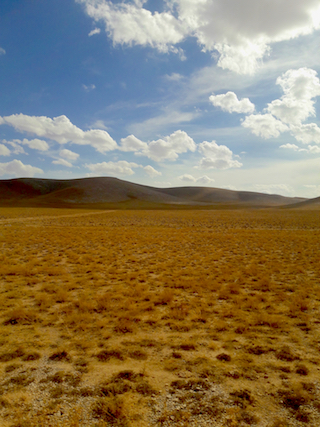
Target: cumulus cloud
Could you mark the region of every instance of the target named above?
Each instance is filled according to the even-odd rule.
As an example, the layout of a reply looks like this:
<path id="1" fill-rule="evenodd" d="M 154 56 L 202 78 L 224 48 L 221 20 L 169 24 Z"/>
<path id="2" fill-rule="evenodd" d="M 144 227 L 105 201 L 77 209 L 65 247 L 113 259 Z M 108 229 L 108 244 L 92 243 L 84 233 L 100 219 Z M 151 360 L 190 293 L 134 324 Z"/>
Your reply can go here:
<path id="1" fill-rule="evenodd" d="M 143 4 L 130 4 L 122 2 L 114 4 L 110 1 L 98 0 L 75 0 L 79 3 L 84 3 L 87 14 L 96 21 L 103 21 L 106 27 L 106 31 L 115 44 L 125 44 L 130 45 L 134 44 L 153 47 L 162 52 L 168 52 L 176 44 L 182 41 L 187 32 L 186 26 L 178 19 L 174 17 L 172 13 L 168 12 L 159 13 L 157 12 L 153 13 L 143 7 Z"/>
<path id="2" fill-rule="evenodd" d="M 98 34 L 102 31 L 101 30 L 100 28 L 96 28 L 92 30 L 91 30 L 88 35 L 90 37 L 93 35 Z"/>
<path id="3" fill-rule="evenodd" d="M 20 152 L 19 151 L 18 146 L 23 145 L 25 145 L 32 149 L 34 149 L 40 151 L 47 151 L 49 150 L 49 146 L 47 142 L 43 140 L 38 139 L 34 139 L 30 140 L 24 138 L 23 140 L 17 139 L 15 139 L 11 141 L 4 141 L 8 144 L 12 146 L 17 149 L 15 152 L 16 153 Z M 21 148 L 20 153 L 24 153 L 24 151 L 22 147 Z"/>
<path id="4" fill-rule="evenodd" d="M 7 54 L 6 53 L 5 49 L 4 49 L 0 47 L 0 56 L 3 55 Z"/>
<path id="5" fill-rule="evenodd" d="M 32 165 L 25 165 L 19 160 L 14 159 L 10 162 L 6 163 L 0 163 L 0 176 L 7 175 L 11 175 L 25 177 L 32 177 L 36 174 L 42 174 L 43 170 L 39 168 L 31 166 Z"/>
<path id="6" fill-rule="evenodd" d="M 178 177 L 179 180 L 184 182 L 195 183 L 207 186 L 206 185 L 212 184 L 216 181 L 214 179 L 210 178 L 206 175 L 199 177 L 201 178 L 196 178 L 192 175 L 188 174 L 185 174 Z"/>
<path id="7" fill-rule="evenodd" d="M 90 175 L 115 175 L 119 174 L 124 175 L 133 175 L 134 173 L 133 168 L 137 168 L 142 166 L 132 162 L 123 161 L 113 162 L 105 162 L 94 164 L 85 164 L 85 167 L 89 169 L 93 173 Z"/>
<path id="8" fill-rule="evenodd" d="M 60 150 L 59 154 L 61 158 L 67 159 L 71 161 L 75 161 L 79 158 L 79 154 L 67 149 L 62 149 L 64 150 Z"/>
<path id="9" fill-rule="evenodd" d="M 27 140 L 29 139 L 25 139 L 21 140 L 15 140 L 13 141 L 19 144 L 26 145 L 30 148 L 40 151 L 47 151 L 49 150 L 49 146 L 47 142 L 43 140 L 37 139 Z"/>
<path id="10" fill-rule="evenodd" d="M 288 144 L 281 145 L 280 148 L 291 149 L 295 151 L 299 151 L 299 147 L 295 144 L 286 143 Z"/>
<path id="11" fill-rule="evenodd" d="M 212 179 L 205 175 L 201 177 L 197 178 L 196 178 L 192 175 L 189 174 L 185 174 L 180 176 L 177 178 L 181 181 L 189 183 L 195 183 L 203 185 L 208 185 L 214 183 L 215 181 L 216 180 Z"/>
<path id="12" fill-rule="evenodd" d="M 212 184 L 216 181 L 214 179 L 210 178 L 206 175 L 203 176 L 197 179 L 197 183 L 204 185 L 207 185 Z"/>
<path id="13" fill-rule="evenodd" d="M 310 145 L 308 146 L 309 152 L 317 154 L 320 153 L 320 147 L 316 146 L 312 146 Z"/>
<path id="14" fill-rule="evenodd" d="M 309 144 L 312 142 L 319 144 L 320 144 L 320 129 L 315 123 L 311 123 L 309 124 L 301 124 L 298 126 L 292 126 L 291 128 L 291 132 L 297 141 L 301 142 L 304 144 Z"/>
<path id="15" fill-rule="evenodd" d="M 53 160 L 52 163 L 55 164 L 64 166 L 69 167 L 73 167 L 72 163 L 71 163 L 64 159 L 56 159 L 58 160 Z"/>
<path id="16" fill-rule="evenodd" d="M 235 112 L 238 113 L 253 113 L 255 109 L 254 105 L 248 98 L 244 98 L 238 101 L 237 95 L 233 92 L 230 91 L 225 94 L 217 95 L 212 95 L 208 98 L 214 106 L 219 107 L 224 111 L 231 113 Z"/>
<path id="17" fill-rule="evenodd" d="M 277 79 L 276 83 L 281 86 L 284 93 L 282 97 L 269 103 L 265 110 L 267 114 L 259 114 L 247 116 L 241 125 L 248 128 L 256 135 L 266 139 L 271 138 L 277 138 L 282 132 L 289 131 L 296 140 L 304 144 L 316 143 L 320 143 L 320 129 L 315 123 L 303 124 L 304 121 L 310 117 L 315 115 L 314 98 L 320 95 L 320 81 L 315 70 L 305 68 L 301 68 L 296 70 L 289 70 Z"/>
<path id="18" fill-rule="evenodd" d="M 152 178 L 156 177 L 157 176 L 161 176 L 162 174 L 162 173 L 153 168 L 151 165 L 148 165 L 143 168 L 148 175 Z"/>
<path id="19" fill-rule="evenodd" d="M 320 95 L 320 83 L 316 71 L 306 68 L 301 68 L 297 70 L 289 70 L 277 79 L 276 83 L 282 87 L 284 94 L 281 98 L 268 104 L 267 111 L 285 123 L 292 125 L 298 125 L 309 117 L 315 115 L 314 103 L 313 98 Z"/>
<path id="20" fill-rule="evenodd" d="M 188 182 L 190 183 L 191 182 L 195 182 L 196 180 L 196 178 L 189 174 L 185 174 L 180 176 L 177 178 L 181 181 Z"/>
<path id="21" fill-rule="evenodd" d="M 179 154 L 185 153 L 188 151 L 194 152 L 196 149 L 196 145 L 193 140 L 185 131 L 177 130 L 169 136 L 147 143 L 140 140 L 133 135 L 131 135 L 125 138 L 121 139 L 120 148 L 123 151 L 134 151 L 136 155 L 143 155 L 155 161 L 160 161 L 165 160 L 174 161 L 178 158 Z"/>
<path id="22" fill-rule="evenodd" d="M 11 126 L 20 132 L 24 132 L 36 135 L 40 137 L 51 139 L 61 144 L 65 144 L 69 142 L 81 145 L 88 145 L 94 147 L 98 152 L 103 153 L 117 148 L 117 144 L 106 131 L 98 129 L 93 129 L 85 131 L 72 124 L 70 120 L 64 115 L 56 117 L 52 119 L 45 116 L 30 116 L 22 114 L 16 114 L 0 118 L 0 124 L 6 124 Z"/>
<path id="23" fill-rule="evenodd" d="M 10 151 L 5 145 L 1 144 L 0 145 L 0 155 L 4 156 L 8 156 L 12 153 Z"/>
<path id="24" fill-rule="evenodd" d="M 289 130 L 288 126 L 281 121 L 276 119 L 275 117 L 270 114 L 258 114 L 252 115 L 246 117 L 244 121 L 242 122 L 242 126 L 250 129 L 252 133 L 265 139 L 273 138 L 277 138 L 281 133 Z"/>
<path id="25" fill-rule="evenodd" d="M 147 149 L 148 145 L 144 142 L 140 140 L 133 135 L 130 135 L 125 138 L 122 138 L 120 142 L 120 150 L 127 152 L 131 151 L 138 152 L 138 151 Z"/>
<path id="26" fill-rule="evenodd" d="M 100 21 L 104 22 L 108 36 L 113 40 L 113 44 L 150 46 L 162 52 L 167 52 L 177 50 L 175 46 L 189 36 L 195 37 L 203 50 L 219 53 L 218 66 L 244 74 L 252 74 L 256 69 L 260 60 L 269 53 L 271 44 L 309 34 L 320 27 L 320 8 L 318 0 L 291 1 L 289 9 L 285 0 L 274 1 L 266 0 L 260 0 L 258 8 L 255 0 L 228 0 L 175 0 L 171 1 L 167 0 L 160 4 L 165 9 L 160 12 L 152 12 L 147 9 L 149 2 L 141 1 L 136 1 L 132 3 L 121 1 L 114 3 L 109 0 L 75 0 L 84 5 L 86 13 L 96 22 Z"/>
<path id="27" fill-rule="evenodd" d="M 152 141 L 148 144 L 148 148 L 142 151 L 142 153 L 153 160 L 158 161 L 167 160 L 171 161 L 175 161 L 181 153 L 186 153 L 188 150 L 193 152 L 196 150 L 196 146 L 192 138 L 188 136 L 186 132 L 178 130 L 172 134 L 156 141 Z"/>
<path id="28" fill-rule="evenodd" d="M 209 169 L 213 168 L 218 169 L 240 168 L 243 164 L 238 161 L 233 159 L 233 154 L 231 150 L 227 146 L 223 145 L 218 145 L 215 141 L 209 142 L 205 141 L 200 143 L 198 147 L 198 151 L 205 156 L 201 159 L 200 163 L 200 167 L 204 169 Z"/>

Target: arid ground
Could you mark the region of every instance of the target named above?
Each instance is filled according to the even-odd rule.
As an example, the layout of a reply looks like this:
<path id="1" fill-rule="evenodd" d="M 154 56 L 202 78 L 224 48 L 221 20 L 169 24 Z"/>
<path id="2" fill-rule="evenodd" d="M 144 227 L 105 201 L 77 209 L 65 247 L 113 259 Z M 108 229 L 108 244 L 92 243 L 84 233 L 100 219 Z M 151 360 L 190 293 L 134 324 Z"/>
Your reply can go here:
<path id="1" fill-rule="evenodd" d="M 0 214 L 0 425 L 5 427 L 68 426 L 116 426 L 120 427 L 175 426 L 251 426 L 267 427 L 320 426 L 320 210 L 269 209 L 257 210 L 200 210 L 98 211 L 63 209 L 2 207 Z"/>

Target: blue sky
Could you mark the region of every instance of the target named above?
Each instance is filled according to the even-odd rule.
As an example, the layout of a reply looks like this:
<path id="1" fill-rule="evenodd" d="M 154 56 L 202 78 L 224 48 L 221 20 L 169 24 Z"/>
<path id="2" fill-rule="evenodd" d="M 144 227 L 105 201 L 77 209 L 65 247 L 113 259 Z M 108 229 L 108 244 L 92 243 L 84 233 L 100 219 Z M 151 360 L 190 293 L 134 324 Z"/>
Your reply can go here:
<path id="1" fill-rule="evenodd" d="M 319 39 L 320 31 L 320 0 L 291 0 L 289 9 L 287 0 L 201 0 L 134 1 L 78 0 L 14 0 L 1 0 L 0 15 L 0 179 L 30 176 L 45 178 L 66 179 L 94 176 L 113 176 L 133 182 L 159 187 L 195 185 L 273 193 L 293 196 L 316 197 L 320 195 L 320 125 L 319 121 L 320 71 Z"/>

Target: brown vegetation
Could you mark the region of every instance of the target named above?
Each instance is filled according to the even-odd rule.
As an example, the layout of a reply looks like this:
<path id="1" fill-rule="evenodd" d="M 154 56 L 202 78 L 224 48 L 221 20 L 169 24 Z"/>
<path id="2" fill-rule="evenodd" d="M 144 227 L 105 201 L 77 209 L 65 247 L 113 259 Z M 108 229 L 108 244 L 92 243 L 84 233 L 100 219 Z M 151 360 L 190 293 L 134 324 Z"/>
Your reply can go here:
<path id="1" fill-rule="evenodd" d="M 114 211 L 97 213 L 29 208 L 1 208 L 0 249 L 0 425 L 5 427 L 66 426 L 140 426 L 246 426 L 291 427 L 320 425 L 320 313 L 320 228 L 318 212 L 305 210 L 179 211 Z"/>

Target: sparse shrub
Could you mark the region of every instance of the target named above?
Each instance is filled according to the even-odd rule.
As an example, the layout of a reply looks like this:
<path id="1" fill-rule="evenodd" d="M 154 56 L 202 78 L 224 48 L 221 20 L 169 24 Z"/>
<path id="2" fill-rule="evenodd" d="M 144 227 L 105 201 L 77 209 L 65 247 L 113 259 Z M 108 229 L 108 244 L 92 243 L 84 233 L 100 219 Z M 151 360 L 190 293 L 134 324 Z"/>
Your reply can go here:
<path id="1" fill-rule="evenodd" d="M 41 358 L 41 355 L 37 352 L 32 352 L 30 353 L 26 353 L 26 354 L 22 356 L 22 360 L 25 361 L 33 361 L 37 360 Z"/>
<path id="2" fill-rule="evenodd" d="M 97 359 L 101 362 L 106 362 L 113 358 L 120 360 L 124 360 L 125 359 L 123 351 L 114 349 L 116 350 L 104 350 L 100 352 L 96 355 Z"/>
<path id="3" fill-rule="evenodd" d="M 255 424 L 259 422 L 259 418 L 257 416 L 246 411 L 240 411 L 237 418 L 238 420 L 243 422 L 249 425 Z"/>
<path id="4" fill-rule="evenodd" d="M 11 406 L 8 400 L 4 398 L 1 395 L 0 397 L 0 409 L 5 408 L 7 408 Z"/>
<path id="5" fill-rule="evenodd" d="M 289 362 L 291 362 L 300 358 L 294 354 L 290 348 L 291 347 L 285 346 L 275 353 L 277 359 L 282 360 Z"/>
<path id="6" fill-rule="evenodd" d="M 242 408 L 246 408 L 248 405 L 252 405 L 254 403 L 254 399 L 250 391 L 245 389 L 243 390 L 241 390 L 230 393 L 234 401 L 234 403 Z"/>
<path id="7" fill-rule="evenodd" d="M 295 389 L 289 390 L 279 390 L 278 393 L 281 399 L 281 402 L 285 407 L 290 408 L 294 410 L 298 410 L 301 405 L 309 404 L 308 403 L 310 399 L 310 398 L 307 392 L 306 392 L 301 388 L 296 387 Z"/>
<path id="8" fill-rule="evenodd" d="M 92 411 L 93 418 L 97 418 L 113 426 L 122 427 L 128 427 L 128 415 L 123 400 L 118 397 L 111 398 L 100 398 L 94 405 Z"/>
<path id="9" fill-rule="evenodd" d="M 310 414 L 305 410 L 300 407 L 299 408 L 295 414 L 295 418 L 299 421 L 305 423 L 309 423 L 310 419 Z"/>
<path id="10" fill-rule="evenodd" d="M 225 353 L 222 353 L 216 356 L 216 357 L 218 360 L 227 362 L 231 361 L 231 356 Z"/>
<path id="11" fill-rule="evenodd" d="M 65 350 L 63 350 L 54 353 L 49 356 L 49 360 L 51 361 L 58 362 L 63 361 L 70 362 L 71 360 L 71 358 Z"/>
<path id="12" fill-rule="evenodd" d="M 26 374 L 22 373 L 20 373 L 10 378 L 7 382 L 9 384 L 19 387 L 25 387 L 27 386 L 34 381 L 34 379 Z"/>
<path id="13" fill-rule="evenodd" d="M 297 364 L 296 370 L 295 372 L 300 375 L 305 376 L 309 374 L 309 370 L 305 365 L 301 364 L 299 364 L 298 366 Z"/>
<path id="14" fill-rule="evenodd" d="M 145 351 L 139 350 L 136 350 L 129 352 L 128 355 L 130 358 L 138 360 L 146 360 L 148 359 L 148 355 Z"/>
<path id="15" fill-rule="evenodd" d="M 157 392 L 148 382 L 144 381 L 142 381 L 137 385 L 135 390 L 140 394 L 145 396 L 149 396 L 155 394 L 157 394 Z"/>
<path id="16" fill-rule="evenodd" d="M 248 354 L 261 355 L 269 352 L 270 350 L 264 347 L 260 346 L 254 346 L 256 347 L 251 347 L 247 349 Z"/>
<path id="17" fill-rule="evenodd" d="M 17 308 L 10 310 L 6 315 L 6 320 L 4 321 L 4 325 L 28 324 L 30 324 L 35 322 L 40 319 L 39 318 L 37 314 L 34 310 L 30 309 L 26 309 L 23 307 L 17 307 Z"/>
<path id="18" fill-rule="evenodd" d="M 21 367 L 23 365 L 19 364 L 9 364 L 11 365 L 7 365 L 5 368 L 5 372 L 8 373 L 9 373 Z"/>
<path id="19" fill-rule="evenodd" d="M 20 347 L 15 350 L 10 352 L 4 353 L 0 355 L 0 362 L 7 362 L 21 357 L 25 354 L 24 350 Z"/>

